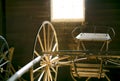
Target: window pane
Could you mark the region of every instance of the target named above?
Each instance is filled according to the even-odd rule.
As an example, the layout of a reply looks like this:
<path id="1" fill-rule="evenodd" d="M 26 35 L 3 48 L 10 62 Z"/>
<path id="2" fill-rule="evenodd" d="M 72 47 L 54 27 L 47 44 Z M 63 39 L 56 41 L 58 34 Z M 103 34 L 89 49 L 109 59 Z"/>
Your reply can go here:
<path id="1" fill-rule="evenodd" d="M 84 0 L 51 0 L 51 21 L 84 21 L 84 10 L 85 12 L 84 4 Z"/>

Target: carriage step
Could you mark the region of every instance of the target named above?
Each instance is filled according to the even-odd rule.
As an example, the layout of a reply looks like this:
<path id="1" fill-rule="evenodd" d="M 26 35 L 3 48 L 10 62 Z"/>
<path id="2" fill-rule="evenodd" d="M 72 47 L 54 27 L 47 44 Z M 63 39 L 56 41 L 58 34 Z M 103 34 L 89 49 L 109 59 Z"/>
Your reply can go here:
<path id="1" fill-rule="evenodd" d="M 79 77 L 77 76 L 82 77 L 95 77 L 100 78 L 98 77 L 104 78 L 105 77 L 105 73 L 101 73 L 100 75 L 100 73 L 88 72 L 78 72 L 77 75 L 74 71 L 73 74 L 74 77 Z"/>
<path id="2" fill-rule="evenodd" d="M 100 69 L 94 68 L 76 68 L 76 71 L 79 72 L 100 72 Z M 102 72 L 109 72 L 109 70 L 103 69 Z M 75 68 L 71 68 L 73 72 L 75 69 Z"/>
<path id="3" fill-rule="evenodd" d="M 79 63 L 74 64 L 77 66 L 75 67 L 93 67 L 91 68 L 96 67 L 100 67 L 100 64 L 89 64 Z"/>

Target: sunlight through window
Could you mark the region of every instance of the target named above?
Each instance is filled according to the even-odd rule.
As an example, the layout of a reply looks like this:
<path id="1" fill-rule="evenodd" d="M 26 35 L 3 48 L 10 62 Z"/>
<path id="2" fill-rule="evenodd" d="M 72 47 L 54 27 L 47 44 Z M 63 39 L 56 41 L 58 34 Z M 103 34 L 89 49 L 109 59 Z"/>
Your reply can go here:
<path id="1" fill-rule="evenodd" d="M 72 22 L 77 21 L 81 21 L 82 23 L 85 19 L 85 11 L 84 0 L 51 0 L 51 21 L 56 22 L 62 21 L 67 22 L 71 21 Z"/>

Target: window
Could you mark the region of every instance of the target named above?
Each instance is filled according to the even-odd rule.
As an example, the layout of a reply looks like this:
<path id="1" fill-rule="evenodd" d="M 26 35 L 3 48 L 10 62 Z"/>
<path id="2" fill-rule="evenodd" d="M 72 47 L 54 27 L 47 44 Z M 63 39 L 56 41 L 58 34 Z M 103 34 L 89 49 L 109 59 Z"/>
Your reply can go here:
<path id="1" fill-rule="evenodd" d="M 85 9 L 84 2 L 85 4 L 84 0 L 51 0 L 51 21 L 56 22 L 62 22 L 60 21 L 69 22 L 79 21 L 83 22 L 85 19 Z"/>

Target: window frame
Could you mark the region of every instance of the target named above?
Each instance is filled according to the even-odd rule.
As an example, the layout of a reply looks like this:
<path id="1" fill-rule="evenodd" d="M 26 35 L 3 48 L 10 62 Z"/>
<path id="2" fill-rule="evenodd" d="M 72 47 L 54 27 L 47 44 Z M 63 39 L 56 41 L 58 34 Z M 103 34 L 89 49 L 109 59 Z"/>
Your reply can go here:
<path id="1" fill-rule="evenodd" d="M 51 2 L 50 7 L 50 20 L 53 22 L 84 22 L 85 20 L 85 0 L 83 0 L 83 11 L 82 9 L 83 13 L 83 18 L 77 18 L 65 19 L 67 18 L 61 19 L 53 19 L 53 14 L 54 16 L 53 11 L 53 0 L 49 0 L 51 1 L 50 4 Z M 68 0 L 68 1 L 69 1 L 70 0 Z"/>

